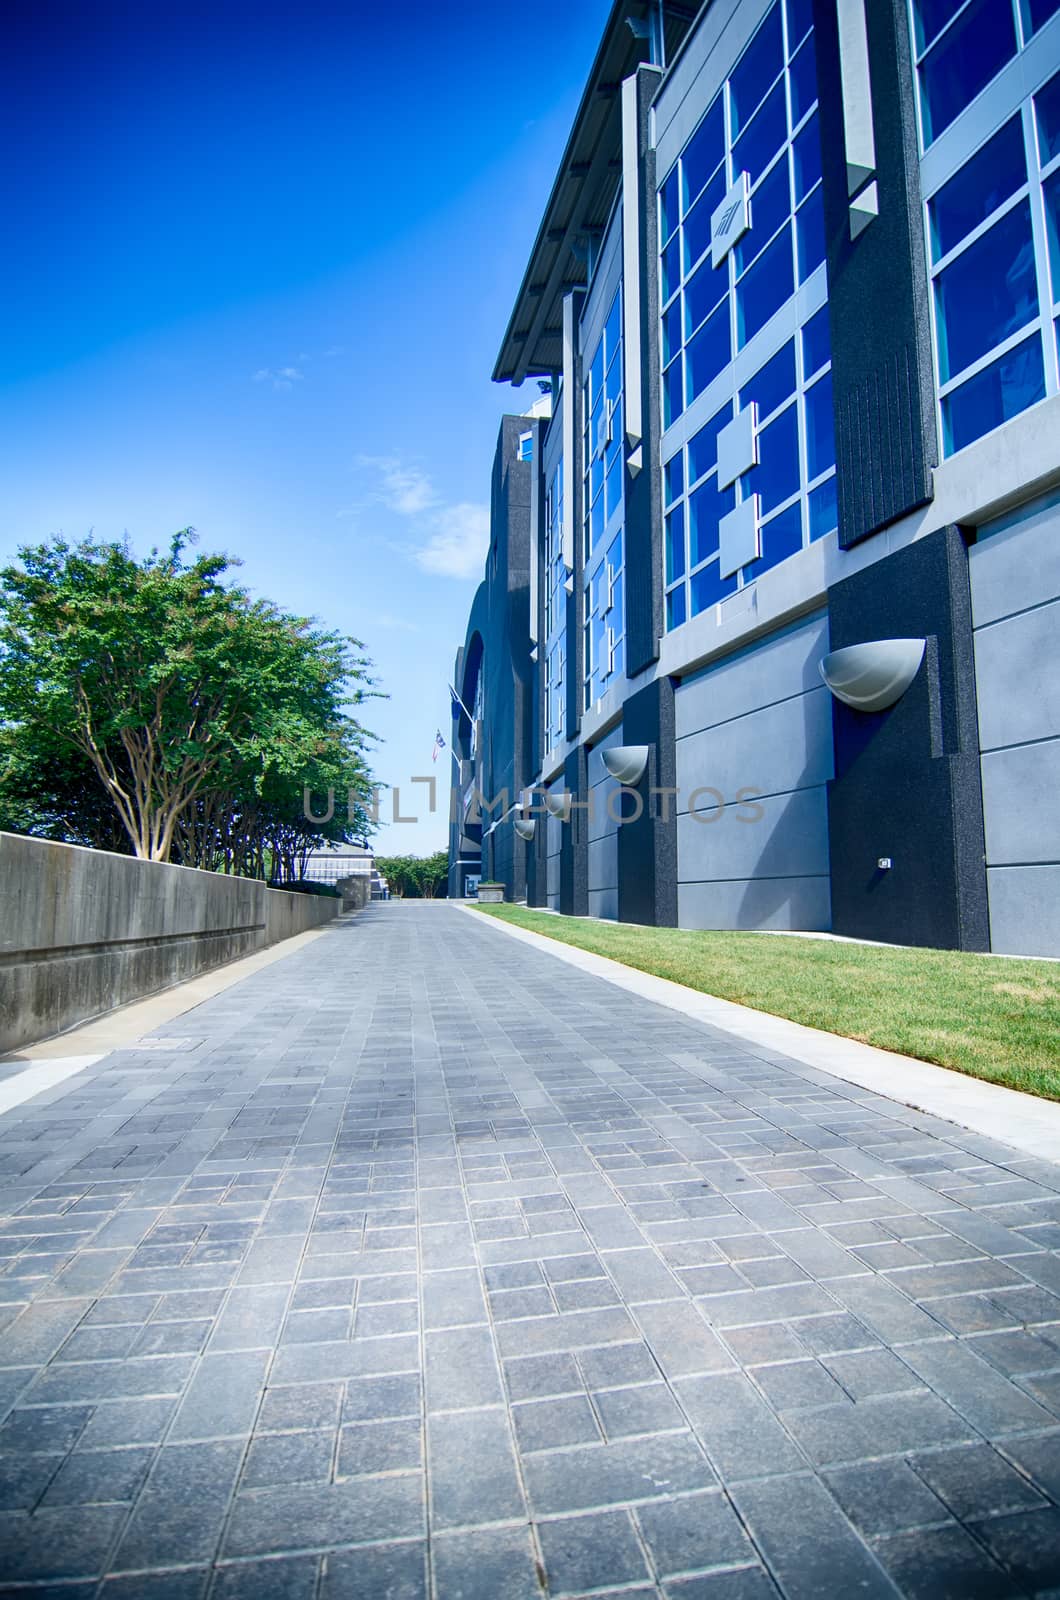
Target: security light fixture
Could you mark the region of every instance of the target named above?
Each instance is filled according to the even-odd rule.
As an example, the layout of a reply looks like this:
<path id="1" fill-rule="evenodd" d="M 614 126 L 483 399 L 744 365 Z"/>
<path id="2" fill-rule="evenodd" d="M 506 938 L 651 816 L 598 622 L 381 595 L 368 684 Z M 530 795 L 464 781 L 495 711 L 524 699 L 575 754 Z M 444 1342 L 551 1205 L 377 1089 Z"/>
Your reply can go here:
<path id="1" fill-rule="evenodd" d="M 624 786 L 631 786 L 636 784 L 644 774 L 650 749 L 650 745 L 635 745 L 633 746 L 613 746 L 600 752 L 604 763 L 609 774 Z"/>
<path id="2" fill-rule="evenodd" d="M 564 821 L 568 820 L 570 812 L 570 795 L 565 791 L 558 791 L 554 792 L 545 792 L 543 796 L 544 804 L 551 815 Z"/>
<path id="3" fill-rule="evenodd" d="M 864 712 L 878 712 L 893 706 L 910 686 L 924 657 L 926 641 L 921 638 L 880 640 L 849 646 L 830 653 L 818 664 L 821 677 L 833 696 L 852 708 Z"/>
<path id="4" fill-rule="evenodd" d="M 533 839 L 536 827 L 536 818 L 516 817 L 513 824 L 515 831 L 519 837 L 528 842 Z"/>

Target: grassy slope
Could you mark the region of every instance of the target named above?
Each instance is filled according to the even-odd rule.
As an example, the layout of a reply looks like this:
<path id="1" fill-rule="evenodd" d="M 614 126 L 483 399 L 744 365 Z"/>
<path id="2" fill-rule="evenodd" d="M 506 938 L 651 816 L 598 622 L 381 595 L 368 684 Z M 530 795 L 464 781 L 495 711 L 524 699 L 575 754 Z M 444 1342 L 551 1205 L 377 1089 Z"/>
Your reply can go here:
<path id="1" fill-rule="evenodd" d="M 1060 1100 L 1060 965 L 1030 960 L 1010 960 L 956 952 L 885 947 L 774 937 L 750 933 L 704 932 L 609 924 L 504 906 L 478 909 L 519 926 L 721 998 L 1044 1097 Z"/>

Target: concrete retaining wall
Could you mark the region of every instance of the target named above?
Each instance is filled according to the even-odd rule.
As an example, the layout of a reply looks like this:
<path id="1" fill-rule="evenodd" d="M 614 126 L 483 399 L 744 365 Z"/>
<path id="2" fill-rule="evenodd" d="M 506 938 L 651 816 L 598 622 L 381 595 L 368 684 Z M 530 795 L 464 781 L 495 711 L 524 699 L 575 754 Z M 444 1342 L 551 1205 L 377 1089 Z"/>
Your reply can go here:
<path id="1" fill-rule="evenodd" d="M 340 900 L 268 889 L 263 883 L 8 834 L 0 832 L 0 1054 L 55 1034 L 90 1018 L 331 920 L 341 907 Z"/>

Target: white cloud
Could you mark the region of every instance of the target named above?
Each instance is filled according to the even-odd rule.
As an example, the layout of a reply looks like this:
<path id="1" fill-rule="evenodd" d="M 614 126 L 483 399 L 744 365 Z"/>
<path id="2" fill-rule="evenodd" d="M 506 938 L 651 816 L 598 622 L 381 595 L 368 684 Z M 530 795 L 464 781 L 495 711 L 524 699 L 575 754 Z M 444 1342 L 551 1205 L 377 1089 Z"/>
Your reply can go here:
<path id="1" fill-rule="evenodd" d="M 378 457 L 360 456 L 356 464 L 363 469 L 373 471 L 378 479 L 374 498 L 399 515 L 414 516 L 440 505 L 440 500 L 428 476 L 420 468 L 403 464 L 397 457 Z"/>
<path id="2" fill-rule="evenodd" d="M 414 551 L 414 558 L 424 570 L 435 574 L 462 579 L 474 578 L 481 574 L 489 543 L 489 508 L 484 504 L 462 502 L 441 508 L 431 519 L 434 530 L 426 544 Z"/>
<path id="3" fill-rule="evenodd" d="M 286 366 L 279 369 L 263 368 L 253 374 L 253 381 L 260 383 L 270 382 L 274 391 L 291 390 L 294 382 L 303 380 L 304 376 L 303 372 L 292 366 Z"/>
<path id="4" fill-rule="evenodd" d="M 356 466 L 374 474 L 377 483 L 369 499 L 415 524 L 415 531 L 421 542 L 411 549 L 411 556 L 423 570 L 441 576 L 465 579 L 479 577 L 487 553 L 489 538 L 489 506 L 473 502 L 446 503 L 425 470 L 396 458 L 360 456 Z M 351 507 L 338 515 L 355 515 L 360 507 Z"/>

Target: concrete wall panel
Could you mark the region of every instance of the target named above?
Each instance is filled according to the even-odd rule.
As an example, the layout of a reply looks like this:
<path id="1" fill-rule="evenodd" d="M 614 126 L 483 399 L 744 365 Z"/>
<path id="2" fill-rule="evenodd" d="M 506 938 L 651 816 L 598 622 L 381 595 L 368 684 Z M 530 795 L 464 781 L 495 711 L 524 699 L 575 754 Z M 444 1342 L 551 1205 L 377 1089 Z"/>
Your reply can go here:
<path id="1" fill-rule="evenodd" d="M 1041 866 L 988 867 L 987 875 L 990 909 L 992 948 L 999 953 L 1032 956 L 1056 956 L 1060 949 L 1060 865 L 1053 864 Z"/>
<path id="2" fill-rule="evenodd" d="M 802 877 L 687 884 L 681 883 L 678 890 L 679 924 L 683 928 L 744 930 L 767 929 L 790 931 L 828 930 L 830 918 L 829 882 L 827 878 Z"/>

